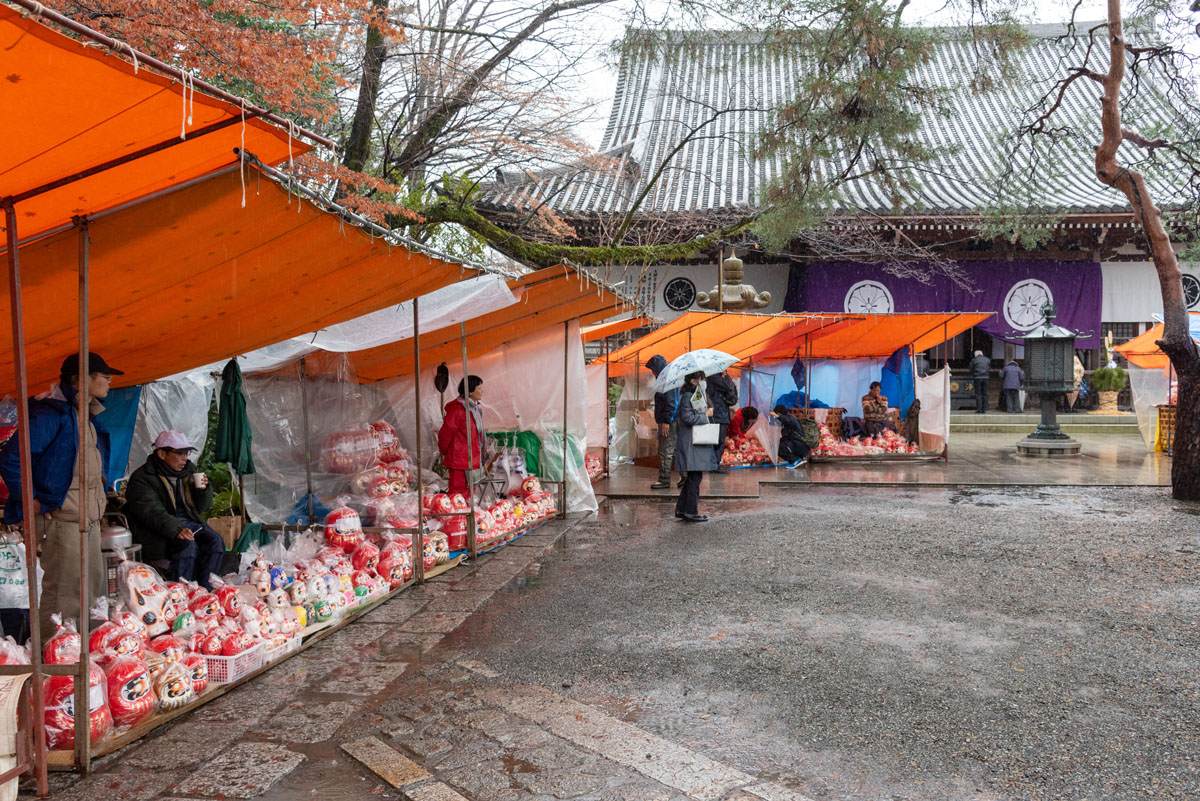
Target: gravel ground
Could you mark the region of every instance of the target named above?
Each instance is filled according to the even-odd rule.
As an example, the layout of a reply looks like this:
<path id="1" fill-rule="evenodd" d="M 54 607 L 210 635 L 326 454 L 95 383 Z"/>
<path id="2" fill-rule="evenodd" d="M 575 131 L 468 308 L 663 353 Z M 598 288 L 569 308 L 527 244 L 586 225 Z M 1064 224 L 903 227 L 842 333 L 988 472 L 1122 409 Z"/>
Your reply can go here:
<path id="1" fill-rule="evenodd" d="M 612 505 L 572 533 L 566 549 L 518 594 L 504 594 L 452 636 L 453 645 L 499 671 L 504 679 L 555 688 L 689 748 L 820 799 L 971 799 L 1195 799 L 1200 797 L 1200 681 L 1200 510 L 1173 502 L 1164 490 L 1015 489 L 1004 491 L 908 491 L 881 489 L 780 490 L 754 502 L 708 503 L 712 523 L 694 526 L 676 523 L 667 504 Z"/>

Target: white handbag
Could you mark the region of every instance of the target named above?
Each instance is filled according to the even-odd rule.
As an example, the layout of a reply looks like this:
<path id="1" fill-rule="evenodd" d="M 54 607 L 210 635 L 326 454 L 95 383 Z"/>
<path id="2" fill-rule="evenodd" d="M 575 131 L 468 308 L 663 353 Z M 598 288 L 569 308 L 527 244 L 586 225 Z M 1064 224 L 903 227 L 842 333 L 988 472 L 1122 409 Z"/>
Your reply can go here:
<path id="1" fill-rule="evenodd" d="M 692 427 L 692 445 L 704 445 L 717 446 L 720 429 L 720 425 L 715 423 L 709 423 Z"/>

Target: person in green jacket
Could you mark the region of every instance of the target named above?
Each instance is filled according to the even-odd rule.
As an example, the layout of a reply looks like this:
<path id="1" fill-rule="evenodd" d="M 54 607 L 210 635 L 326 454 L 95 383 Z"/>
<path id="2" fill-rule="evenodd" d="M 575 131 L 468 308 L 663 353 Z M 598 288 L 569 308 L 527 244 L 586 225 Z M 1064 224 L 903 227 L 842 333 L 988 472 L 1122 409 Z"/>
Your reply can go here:
<path id="1" fill-rule="evenodd" d="M 167 579 L 172 580 L 191 580 L 211 590 L 209 576 L 220 573 L 225 548 L 221 536 L 204 523 L 212 507 L 213 491 L 205 474 L 196 472 L 196 465 L 187 457 L 195 450 L 180 431 L 168 430 L 160 433 L 154 443 L 155 450 L 131 476 L 126 491 L 126 510 L 134 540 L 142 546 L 143 562 L 161 565 L 167 563 Z"/>

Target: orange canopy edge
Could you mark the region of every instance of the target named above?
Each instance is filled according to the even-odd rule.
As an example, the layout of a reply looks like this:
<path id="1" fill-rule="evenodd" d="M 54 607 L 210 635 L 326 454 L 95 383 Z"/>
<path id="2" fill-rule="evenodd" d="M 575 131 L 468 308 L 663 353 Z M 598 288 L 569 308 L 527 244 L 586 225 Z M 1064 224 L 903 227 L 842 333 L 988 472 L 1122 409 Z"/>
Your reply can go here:
<path id="1" fill-rule="evenodd" d="M 288 131 L 244 113 L 237 105 L 189 90 L 185 105 L 182 84 L 129 62 L 106 49 L 85 45 L 4 4 L 0 4 L 0 73 L 4 78 L 4 147 L 0 149 L 0 198 L 15 198 L 18 234 L 22 241 L 70 225 L 72 217 L 101 212 L 187 182 L 238 161 L 234 148 L 241 147 L 272 166 L 312 149 L 310 145 L 291 137 Z M 112 166 L 85 177 L 81 174 L 105 165 Z M 37 191 L 57 182 L 64 182 L 59 188 Z"/>
<path id="2" fill-rule="evenodd" d="M 1169 358 L 1158 346 L 1157 342 L 1162 339 L 1165 327 L 1163 323 L 1158 323 L 1140 335 L 1124 343 L 1113 347 L 1113 351 L 1121 354 L 1133 365 L 1147 369 L 1166 369 L 1170 363 Z M 1200 317 L 1200 312 L 1188 312 L 1194 317 Z"/>
<path id="3" fill-rule="evenodd" d="M 648 324 L 648 319 L 638 316 L 586 326 L 581 329 L 581 339 L 585 343 L 601 340 Z"/>

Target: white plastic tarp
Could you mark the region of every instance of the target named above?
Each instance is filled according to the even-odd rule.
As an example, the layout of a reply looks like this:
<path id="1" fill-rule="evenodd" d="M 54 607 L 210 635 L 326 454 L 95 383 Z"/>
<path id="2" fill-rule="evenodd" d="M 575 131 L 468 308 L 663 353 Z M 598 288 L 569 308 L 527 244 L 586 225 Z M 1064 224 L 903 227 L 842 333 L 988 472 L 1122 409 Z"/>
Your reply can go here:
<path id="1" fill-rule="evenodd" d="M 624 379 L 623 389 L 616 408 L 613 427 L 614 433 L 610 448 L 610 458 L 615 462 L 625 462 L 657 453 L 657 439 L 652 408 L 654 375 L 644 367 L 635 375 L 627 375 Z"/>
<path id="2" fill-rule="evenodd" d="M 586 369 L 587 377 L 587 429 L 586 444 L 588 448 L 604 448 L 608 443 L 608 383 L 606 379 L 606 369 L 604 365 L 588 365 Z"/>
<path id="3" fill-rule="evenodd" d="M 1158 413 L 1157 406 L 1169 403 L 1170 390 L 1170 370 L 1161 368 L 1143 368 L 1131 363 L 1128 367 L 1128 371 L 1134 407 L 1140 433 L 1148 450 L 1153 450 L 1156 445 Z"/>
<path id="4" fill-rule="evenodd" d="M 194 373 L 153 382 L 143 385 L 133 434 L 128 463 L 123 478 L 127 478 L 134 470 L 143 465 L 153 448 L 153 441 L 162 430 L 172 429 L 181 431 L 196 449 L 203 449 L 208 433 L 208 416 L 215 388 L 215 380 L 207 374 L 198 371 Z"/>
<path id="5" fill-rule="evenodd" d="M 915 378 L 915 398 L 921 402 L 920 417 L 919 446 L 921 451 L 942 452 L 948 442 L 950 431 L 949 399 L 950 395 L 948 369 L 944 368 L 928 376 Z"/>
<path id="6" fill-rule="evenodd" d="M 543 476 L 557 481 L 562 460 L 562 441 L 564 344 L 567 348 L 568 453 L 567 474 L 568 487 L 567 512 L 595 511 L 598 507 L 583 461 L 584 444 L 587 440 L 588 383 L 578 322 L 571 322 L 564 338 L 564 328 L 556 326 L 498 347 L 494 352 L 468 362 L 467 371 L 484 379 L 481 388 L 485 430 L 532 430 L 542 441 Z M 436 450 L 436 436 L 442 420 L 441 397 L 432 389 L 435 365 L 423 368 L 421 414 L 427 464 Z M 381 382 L 393 406 L 411 410 L 414 396 L 412 375 Z M 403 444 L 412 452 L 413 431 L 410 413 L 405 413 L 398 426 Z M 447 363 L 451 378 L 445 401 L 453 400 L 462 372 L 460 363 Z"/>
<path id="7" fill-rule="evenodd" d="M 810 400 L 818 400 L 830 407 L 846 408 L 845 416 L 862 417 L 861 397 L 867 393 L 871 382 L 880 380 L 885 359 L 824 359 L 813 361 L 808 375 Z M 793 360 L 754 364 L 753 393 L 752 405 L 764 413 L 770 411 L 780 397 L 798 389 L 792 374 Z M 744 370 L 739 385 L 742 398 L 747 397 L 747 389 L 750 383 L 748 370 Z"/>

